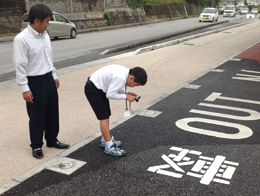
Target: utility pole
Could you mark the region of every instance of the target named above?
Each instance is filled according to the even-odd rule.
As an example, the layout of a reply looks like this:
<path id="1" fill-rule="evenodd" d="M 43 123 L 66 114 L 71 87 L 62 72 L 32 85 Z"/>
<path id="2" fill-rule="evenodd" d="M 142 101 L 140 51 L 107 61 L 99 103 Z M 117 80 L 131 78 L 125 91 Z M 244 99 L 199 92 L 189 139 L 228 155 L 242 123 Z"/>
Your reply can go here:
<path id="1" fill-rule="evenodd" d="M 73 13 L 73 5 L 72 0 L 70 0 L 71 13 Z"/>

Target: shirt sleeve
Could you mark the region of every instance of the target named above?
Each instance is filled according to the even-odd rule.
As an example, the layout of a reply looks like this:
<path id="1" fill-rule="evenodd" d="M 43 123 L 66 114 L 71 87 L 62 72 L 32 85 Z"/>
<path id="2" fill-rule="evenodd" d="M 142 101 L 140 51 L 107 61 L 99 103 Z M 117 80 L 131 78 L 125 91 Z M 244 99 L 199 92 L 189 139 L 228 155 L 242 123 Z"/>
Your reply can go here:
<path id="1" fill-rule="evenodd" d="M 107 91 L 106 96 L 109 99 L 115 99 L 119 100 L 126 99 L 126 97 L 125 90 L 123 88 L 125 84 L 125 81 L 121 78 L 116 77 L 116 78 L 113 79 L 110 84 Z"/>
<path id="2" fill-rule="evenodd" d="M 54 68 L 52 72 L 52 75 L 55 81 L 57 78 L 56 69 Z"/>
<path id="3" fill-rule="evenodd" d="M 13 63 L 14 62 L 16 70 L 16 76 L 17 84 L 22 88 L 22 92 L 25 92 L 30 90 L 29 86 L 28 85 L 27 73 L 28 65 L 28 48 L 25 42 L 21 39 L 15 39 L 14 42 Z"/>

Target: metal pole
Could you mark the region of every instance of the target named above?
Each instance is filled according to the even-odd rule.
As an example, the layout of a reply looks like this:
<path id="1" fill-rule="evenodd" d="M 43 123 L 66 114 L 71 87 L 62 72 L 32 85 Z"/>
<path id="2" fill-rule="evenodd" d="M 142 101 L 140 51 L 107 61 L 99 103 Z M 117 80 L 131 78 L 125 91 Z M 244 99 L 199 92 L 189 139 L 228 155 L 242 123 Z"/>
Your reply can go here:
<path id="1" fill-rule="evenodd" d="M 71 13 L 73 13 L 73 5 L 72 0 L 70 0 Z"/>

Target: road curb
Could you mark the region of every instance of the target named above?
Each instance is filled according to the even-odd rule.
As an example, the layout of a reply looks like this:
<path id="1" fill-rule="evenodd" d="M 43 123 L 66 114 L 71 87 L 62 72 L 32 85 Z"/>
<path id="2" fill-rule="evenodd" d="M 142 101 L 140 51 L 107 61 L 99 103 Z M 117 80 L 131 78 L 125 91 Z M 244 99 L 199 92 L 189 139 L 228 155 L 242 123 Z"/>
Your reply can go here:
<path id="1" fill-rule="evenodd" d="M 208 32 L 198 34 L 183 38 L 178 39 L 171 41 L 142 48 L 136 50 L 135 54 L 138 54 L 165 47 L 177 44 L 193 39 L 200 37 L 201 37 L 215 33 L 216 33 L 232 28 L 245 25 L 251 23 L 256 22 L 258 21 L 250 21 L 248 22 L 231 26 L 222 28 L 217 30 L 213 30 Z M 186 33 L 201 29 L 205 28 L 219 24 L 228 22 L 230 21 L 224 21 L 220 22 L 208 25 L 203 27 L 191 29 L 184 32 L 174 33 L 176 34 L 171 34 L 153 39 L 147 40 L 141 41 L 143 42 L 137 42 L 129 45 L 121 46 L 123 47 L 114 48 L 106 50 L 101 53 L 102 55 L 110 53 L 117 52 L 121 50 L 129 49 L 134 47 L 158 41 L 176 36 Z"/>
<path id="2" fill-rule="evenodd" d="M 129 49 L 142 45 L 151 43 L 157 41 L 159 41 L 176 36 L 181 35 L 185 33 L 188 33 L 197 30 L 203 29 L 211 26 L 215 26 L 215 25 L 224 23 L 229 22 L 228 20 L 226 21 L 219 22 L 212 24 L 211 24 L 204 26 L 196 28 L 193 28 L 185 31 L 181 31 L 176 33 L 172 33 L 167 35 L 161 36 L 154 38 L 141 41 L 137 42 L 132 42 L 134 43 L 123 46 L 115 48 L 113 48 L 106 50 L 101 53 L 103 56 L 103 54 L 107 54 L 120 51 L 122 50 Z"/>

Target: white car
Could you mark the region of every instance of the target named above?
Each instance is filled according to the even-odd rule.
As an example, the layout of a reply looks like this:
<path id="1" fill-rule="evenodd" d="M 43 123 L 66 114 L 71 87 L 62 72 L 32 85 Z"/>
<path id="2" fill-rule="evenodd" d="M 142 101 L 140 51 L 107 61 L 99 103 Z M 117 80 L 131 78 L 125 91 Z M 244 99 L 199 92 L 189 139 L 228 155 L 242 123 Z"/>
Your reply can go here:
<path id="1" fill-rule="evenodd" d="M 47 31 L 50 37 L 51 38 L 58 39 L 58 37 L 61 37 L 70 36 L 70 38 L 76 38 L 77 34 L 77 29 L 75 24 L 67 19 L 62 15 L 56 12 L 53 12 L 53 17 L 49 22 L 49 26 L 47 27 Z M 27 27 L 29 22 L 28 13 L 25 13 L 21 19 L 20 28 L 21 31 Z"/>
<path id="2" fill-rule="evenodd" d="M 214 20 L 217 21 L 218 21 L 218 10 L 215 8 L 205 8 L 200 15 L 199 20 L 199 22 L 204 21 L 209 21 L 213 22 Z"/>
<path id="3" fill-rule="evenodd" d="M 256 14 L 258 13 L 258 8 L 253 8 L 251 11 L 251 13 Z"/>
<path id="4" fill-rule="evenodd" d="M 223 17 L 229 17 L 227 16 L 235 17 L 236 15 L 236 10 L 234 5 L 228 5 L 226 6 L 225 7 L 225 11 L 224 9 Z"/>
<path id="5" fill-rule="evenodd" d="M 247 8 L 241 8 L 240 16 L 241 15 L 248 14 L 249 13 L 249 9 Z"/>

